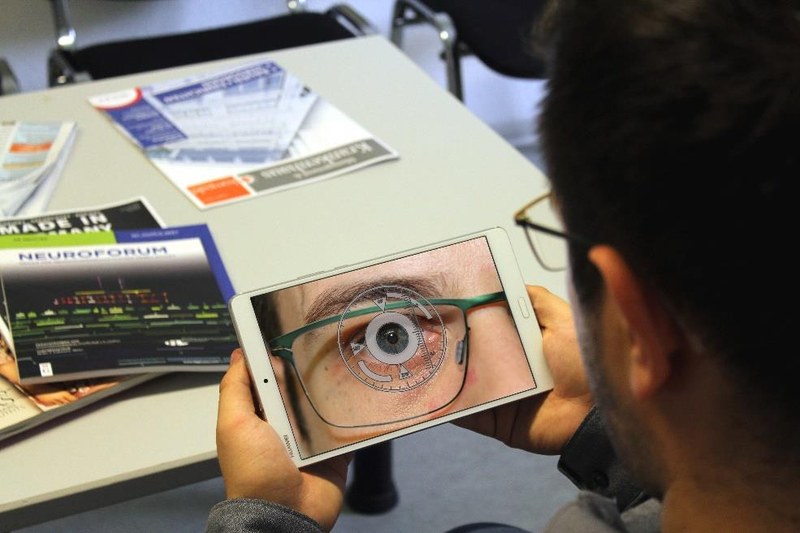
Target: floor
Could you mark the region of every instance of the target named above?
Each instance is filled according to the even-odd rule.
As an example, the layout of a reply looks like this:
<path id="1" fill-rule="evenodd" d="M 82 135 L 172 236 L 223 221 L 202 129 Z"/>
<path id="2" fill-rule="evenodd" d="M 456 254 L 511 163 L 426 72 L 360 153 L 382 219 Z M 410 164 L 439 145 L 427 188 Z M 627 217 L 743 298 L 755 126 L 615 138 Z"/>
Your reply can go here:
<path id="1" fill-rule="evenodd" d="M 514 525 L 534 532 L 542 529 L 558 507 L 575 496 L 576 490 L 556 469 L 556 457 L 536 456 L 508 448 L 494 440 L 479 436 L 469 431 L 448 424 L 396 439 L 393 446 L 394 479 L 399 495 L 399 502 L 390 512 L 377 515 L 358 514 L 346 509 L 333 529 L 333 533 L 441 532 L 469 522 L 494 521 Z M 24 533 L 80 532 L 84 533 L 203 532 L 209 507 L 225 497 L 222 481 L 218 478 L 204 482 L 84 513 L 17 531 Z"/>
<path id="2" fill-rule="evenodd" d="M 334 533 L 371 533 L 394 532 L 441 533 L 465 523 L 493 521 L 514 525 L 533 532 L 542 530 L 559 506 L 574 498 L 577 489 L 556 470 L 556 457 L 536 456 L 508 448 L 498 442 L 452 425 L 448 424 L 399 438 L 393 444 L 393 476 L 399 495 L 399 503 L 387 513 L 374 515 L 359 514 L 346 508 L 333 530 Z M 78 532 L 85 533 L 200 532 L 204 530 L 208 509 L 225 496 L 222 480 L 218 478 L 204 482 L 53 521 L 16 531 L 20 533 L 45 533 Z M 521 147 L 522 151 L 537 165 L 541 163 L 535 147 Z"/>

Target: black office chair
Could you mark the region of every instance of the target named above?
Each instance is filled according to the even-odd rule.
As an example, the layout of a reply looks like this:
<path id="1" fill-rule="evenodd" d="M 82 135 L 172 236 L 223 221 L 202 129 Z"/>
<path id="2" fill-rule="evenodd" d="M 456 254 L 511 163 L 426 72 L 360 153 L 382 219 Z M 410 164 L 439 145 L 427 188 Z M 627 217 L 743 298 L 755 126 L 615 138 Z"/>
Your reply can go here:
<path id="1" fill-rule="evenodd" d="M 95 79 L 99 79 L 257 53 L 267 51 L 378 33 L 369 21 L 347 4 L 337 4 L 322 12 L 307 10 L 305 1 L 292 0 L 287 3 L 288 13 L 245 23 L 192 32 L 163 35 L 102 43 L 79 48 L 76 43 L 76 30 L 72 23 L 68 0 L 51 0 L 56 30 L 56 45 L 48 56 L 48 82 L 50 87 Z"/>
<path id="2" fill-rule="evenodd" d="M 402 34 L 405 26 L 423 23 L 433 26 L 437 32 L 442 48 L 440 54 L 446 64 L 447 89 L 462 101 L 463 91 L 461 69 L 461 57 L 472 54 L 489 68 L 498 73 L 510 77 L 530 79 L 543 79 L 545 75 L 545 64 L 542 57 L 534 53 L 533 38 L 534 27 L 544 14 L 548 4 L 548 0 L 395 0 L 391 25 L 391 40 L 398 46 L 402 46 Z"/>
<path id="3" fill-rule="evenodd" d="M 18 81 L 11 67 L 5 58 L 0 57 L 0 96 L 21 92 Z"/>

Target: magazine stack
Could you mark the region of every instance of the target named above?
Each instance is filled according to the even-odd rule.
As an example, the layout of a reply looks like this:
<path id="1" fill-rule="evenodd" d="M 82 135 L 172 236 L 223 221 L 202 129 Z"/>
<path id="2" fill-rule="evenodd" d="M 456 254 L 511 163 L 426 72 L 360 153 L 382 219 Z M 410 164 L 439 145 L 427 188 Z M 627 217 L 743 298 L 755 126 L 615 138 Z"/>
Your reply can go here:
<path id="1" fill-rule="evenodd" d="M 237 342 L 226 304 L 234 292 L 207 225 L 164 227 L 143 197 L 127 201 L 79 211 L 50 213 L 32 217 L 0 220 L 0 421 L 0 440 L 11 437 L 54 418 L 172 371 L 223 371 Z"/>

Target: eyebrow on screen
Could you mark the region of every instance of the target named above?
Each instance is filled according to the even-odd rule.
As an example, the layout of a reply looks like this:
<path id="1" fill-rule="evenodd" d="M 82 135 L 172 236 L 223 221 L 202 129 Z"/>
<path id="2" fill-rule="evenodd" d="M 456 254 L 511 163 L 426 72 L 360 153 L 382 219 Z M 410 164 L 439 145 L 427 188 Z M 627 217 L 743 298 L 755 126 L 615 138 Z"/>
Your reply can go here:
<path id="1" fill-rule="evenodd" d="M 372 278 L 343 286 L 337 286 L 325 291 L 314 299 L 305 314 L 303 323 L 308 324 L 340 313 L 360 294 L 376 287 L 394 285 L 410 289 L 428 298 L 443 297 L 453 294 L 454 287 L 452 281 L 442 276 L 412 277 L 396 276 L 391 276 Z"/>

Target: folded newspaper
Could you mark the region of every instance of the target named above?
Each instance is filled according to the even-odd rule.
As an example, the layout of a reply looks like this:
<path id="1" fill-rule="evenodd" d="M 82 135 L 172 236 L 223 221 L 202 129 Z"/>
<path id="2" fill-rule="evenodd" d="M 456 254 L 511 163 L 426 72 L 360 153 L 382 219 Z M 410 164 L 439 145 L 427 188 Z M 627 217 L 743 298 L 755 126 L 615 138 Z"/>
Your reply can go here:
<path id="1" fill-rule="evenodd" d="M 92 97 L 89 103 L 105 113 L 122 132 L 145 153 L 152 163 L 201 209 L 219 205 L 310 183 L 398 157 L 396 152 L 274 62 L 262 61 L 233 68 Z"/>
<path id="2" fill-rule="evenodd" d="M 0 125 L 0 218 L 36 214 L 43 211 L 57 183 L 74 139 L 76 127 L 75 122 L 2 121 Z"/>

